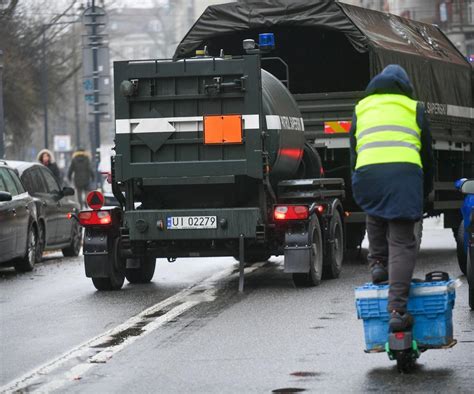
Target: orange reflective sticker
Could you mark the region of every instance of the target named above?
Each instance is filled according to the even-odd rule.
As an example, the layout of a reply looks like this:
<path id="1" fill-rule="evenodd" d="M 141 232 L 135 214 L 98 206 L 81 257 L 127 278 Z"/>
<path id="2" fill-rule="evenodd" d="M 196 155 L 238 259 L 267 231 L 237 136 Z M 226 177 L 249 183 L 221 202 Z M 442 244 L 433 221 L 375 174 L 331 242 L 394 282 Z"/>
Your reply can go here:
<path id="1" fill-rule="evenodd" d="M 329 121 L 324 123 L 324 134 L 343 133 L 347 133 L 350 131 L 351 125 L 351 121 Z"/>
<path id="2" fill-rule="evenodd" d="M 242 115 L 211 115 L 204 117 L 204 144 L 242 144 Z"/>

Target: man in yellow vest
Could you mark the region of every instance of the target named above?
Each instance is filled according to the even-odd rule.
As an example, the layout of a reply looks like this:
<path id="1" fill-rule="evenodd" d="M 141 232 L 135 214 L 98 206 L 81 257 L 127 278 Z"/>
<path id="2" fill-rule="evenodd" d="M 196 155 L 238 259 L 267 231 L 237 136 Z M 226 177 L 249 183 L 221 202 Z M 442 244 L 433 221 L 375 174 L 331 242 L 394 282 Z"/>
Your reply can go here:
<path id="1" fill-rule="evenodd" d="M 415 223 L 422 218 L 424 198 L 432 191 L 432 165 L 431 135 L 423 105 L 413 99 L 413 87 L 405 70 L 397 65 L 389 65 L 369 82 L 365 96 L 356 106 L 351 129 L 351 162 L 353 171 L 352 180 L 353 193 L 356 203 L 367 213 L 367 231 L 369 243 L 369 266 L 374 284 L 389 280 L 388 310 L 390 314 L 389 324 L 392 331 L 402 331 L 410 329 L 414 321 L 407 311 L 407 304 L 410 285 L 416 260 L 417 248 L 414 232 Z"/>

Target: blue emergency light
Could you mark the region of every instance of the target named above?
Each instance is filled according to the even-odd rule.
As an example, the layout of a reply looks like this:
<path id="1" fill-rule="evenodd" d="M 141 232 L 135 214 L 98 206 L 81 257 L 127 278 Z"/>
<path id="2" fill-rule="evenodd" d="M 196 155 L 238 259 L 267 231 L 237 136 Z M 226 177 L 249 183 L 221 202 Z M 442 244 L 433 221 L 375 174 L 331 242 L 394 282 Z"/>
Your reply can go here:
<path id="1" fill-rule="evenodd" d="M 275 38 L 273 33 L 263 33 L 259 34 L 259 48 L 262 50 L 270 50 L 275 49 Z"/>

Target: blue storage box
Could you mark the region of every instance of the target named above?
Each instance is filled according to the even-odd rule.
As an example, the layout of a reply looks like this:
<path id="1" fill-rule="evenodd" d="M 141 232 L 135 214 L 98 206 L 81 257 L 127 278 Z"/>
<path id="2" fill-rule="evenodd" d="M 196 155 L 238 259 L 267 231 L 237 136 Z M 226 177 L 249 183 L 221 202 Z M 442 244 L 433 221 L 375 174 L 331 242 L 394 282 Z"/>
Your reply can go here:
<path id="1" fill-rule="evenodd" d="M 427 282 L 412 282 L 408 306 L 408 310 L 414 317 L 413 335 L 420 348 L 441 348 L 453 344 L 453 335 L 452 312 L 455 302 L 455 289 L 459 284 L 454 280 L 447 281 Z M 388 340 L 389 326 L 388 328 L 389 315 L 387 311 L 388 295 L 388 285 L 376 285 L 368 283 L 355 289 L 356 306 L 358 318 L 363 320 L 366 347 L 366 351 L 371 352 L 384 351 L 385 344 Z"/>

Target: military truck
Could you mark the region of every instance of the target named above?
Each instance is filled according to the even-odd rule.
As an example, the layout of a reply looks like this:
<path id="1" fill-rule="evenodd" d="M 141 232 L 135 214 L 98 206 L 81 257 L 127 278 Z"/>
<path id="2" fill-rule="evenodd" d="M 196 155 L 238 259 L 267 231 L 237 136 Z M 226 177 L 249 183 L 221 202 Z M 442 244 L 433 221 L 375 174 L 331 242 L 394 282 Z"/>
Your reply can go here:
<path id="1" fill-rule="evenodd" d="M 345 195 L 343 179 L 322 177 L 322 166 L 316 150 L 306 143 L 302 115 L 293 97 L 281 81 L 262 68 L 261 55 L 274 49 L 273 34 L 261 34 L 259 47 L 253 40 L 244 40 L 245 54 L 241 56 L 208 56 L 205 50 L 179 60 L 120 61 L 114 63 L 115 113 L 116 120 L 115 155 L 112 162 L 112 189 L 121 207 L 103 207 L 103 195 L 93 191 L 88 197 L 89 209 L 79 213 L 80 223 L 86 228 L 83 249 L 86 273 L 98 290 L 112 290 L 121 288 L 125 278 L 132 283 L 147 283 L 153 278 L 157 256 L 171 261 L 182 257 L 235 256 L 240 262 L 239 289 L 243 290 L 243 264 L 266 260 L 272 255 L 284 255 L 284 270 L 291 273 L 296 286 L 317 286 L 323 278 L 338 278 L 343 260 L 345 212 L 341 201 Z"/>
<path id="2" fill-rule="evenodd" d="M 262 67 L 278 77 L 291 92 L 303 116 L 306 140 L 320 152 L 326 176 L 344 178 L 347 194 L 344 205 L 349 214 L 347 218 L 347 247 L 354 247 L 360 244 L 365 232 L 365 216 L 352 199 L 348 133 L 355 104 L 362 98 L 368 82 L 388 64 L 397 63 L 406 69 L 414 84 L 415 98 L 425 103 L 431 125 L 435 163 L 434 191 L 425 203 L 425 216 L 443 215 L 445 228 L 452 228 L 456 235 L 461 220 L 460 209 L 462 200 L 454 188 L 454 180 L 464 177 L 474 177 L 474 149 L 473 68 L 438 27 L 389 14 L 331 1 L 305 0 L 248 0 L 208 7 L 177 47 L 174 58 L 179 59 L 192 55 L 195 49 L 206 47 L 211 55 L 216 55 L 223 49 L 227 55 L 239 55 L 243 53 L 241 41 L 246 38 L 255 38 L 259 33 L 273 32 L 279 44 L 272 54 L 262 58 Z M 421 226 L 417 226 L 417 239 L 421 239 Z M 282 58 L 286 64 L 276 61 L 272 57 Z"/>

